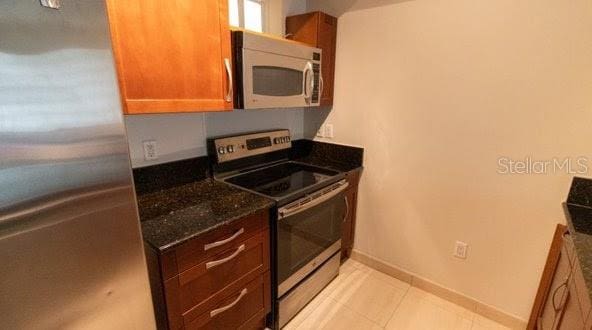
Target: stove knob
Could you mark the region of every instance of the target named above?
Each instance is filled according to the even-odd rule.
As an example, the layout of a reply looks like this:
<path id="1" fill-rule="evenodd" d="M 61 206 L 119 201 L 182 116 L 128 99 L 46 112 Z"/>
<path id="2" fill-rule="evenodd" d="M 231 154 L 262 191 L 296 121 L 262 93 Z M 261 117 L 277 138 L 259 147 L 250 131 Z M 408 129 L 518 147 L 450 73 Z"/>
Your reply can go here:
<path id="1" fill-rule="evenodd" d="M 290 142 L 291 139 L 288 135 L 286 138 L 286 142 Z"/>
<path id="2" fill-rule="evenodd" d="M 226 150 L 224 146 L 220 146 L 218 149 L 218 153 L 221 154 L 225 154 L 226 152 Z"/>
<path id="3" fill-rule="evenodd" d="M 286 142 L 286 138 L 284 137 L 282 137 L 281 140 L 282 143 L 285 143 Z"/>
<path id="4" fill-rule="evenodd" d="M 273 141 L 274 143 L 275 144 L 279 144 L 280 143 L 280 139 L 276 137 L 276 139 L 275 137 Z"/>
<path id="5" fill-rule="evenodd" d="M 227 151 L 228 153 L 232 153 L 234 152 L 234 148 L 233 145 L 229 145 L 228 147 L 227 145 Z"/>

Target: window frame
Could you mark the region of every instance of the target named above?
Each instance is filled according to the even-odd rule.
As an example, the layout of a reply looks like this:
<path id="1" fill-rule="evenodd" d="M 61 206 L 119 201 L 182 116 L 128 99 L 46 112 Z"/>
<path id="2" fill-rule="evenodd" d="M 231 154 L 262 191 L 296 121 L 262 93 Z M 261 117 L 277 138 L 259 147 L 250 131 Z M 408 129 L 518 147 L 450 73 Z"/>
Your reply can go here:
<path id="1" fill-rule="evenodd" d="M 245 1 L 251 1 L 259 3 L 261 6 L 261 21 L 262 33 L 267 33 L 269 28 L 268 19 L 269 6 L 268 5 L 270 0 L 234 0 L 237 1 L 238 13 L 238 18 L 239 22 L 237 27 L 251 31 L 245 27 Z M 259 32 L 258 30 L 254 32 Z M 234 1 L 230 0 L 228 1 Z M 229 7 L 230 9 L 230 4 Z"/>

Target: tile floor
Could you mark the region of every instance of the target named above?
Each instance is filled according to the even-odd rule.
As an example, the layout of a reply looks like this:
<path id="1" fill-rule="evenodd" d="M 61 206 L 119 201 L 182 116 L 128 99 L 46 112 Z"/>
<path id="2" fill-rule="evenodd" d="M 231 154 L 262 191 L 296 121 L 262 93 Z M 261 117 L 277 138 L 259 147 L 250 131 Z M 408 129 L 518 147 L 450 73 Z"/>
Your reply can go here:
<path id="1" fill-rule="evenodd" d="M 357 329 L 440 330 L 457 329 L 462 330 L 509 329 L 499 324 L 480 316 L 464 308 L 421 290 L 399 280 L 350 259 L 341 266 L 340 275 L 333 281 L 312 301 L 283 328 L 287 330 L 300 329 L 329 329 L 333 330 L 342 329 L 353 330 Z"/>

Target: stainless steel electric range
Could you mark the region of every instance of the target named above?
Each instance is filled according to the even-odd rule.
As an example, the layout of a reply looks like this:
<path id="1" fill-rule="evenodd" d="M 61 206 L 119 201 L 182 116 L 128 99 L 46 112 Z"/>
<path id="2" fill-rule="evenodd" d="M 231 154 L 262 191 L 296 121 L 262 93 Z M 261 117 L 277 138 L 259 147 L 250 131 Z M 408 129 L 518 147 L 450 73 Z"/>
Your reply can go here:
<path id="1" fill-rule="evenodd" d="M 274 317 L 275 327 L 282 327 L 339 273 L 342 222 L 347 217 L 348 207 L 344 192 L 348 185 L 344 178 L 344 173 L 289 160 L 291 141 L 289 129 L 269 131 L 208 139 L 208 152 L 211 158 L 213 174 L 216 179 L 226 183 L 269 198 L 276 201 L 277 206 L 272 215 L 271 233 L 273 275 Z"/>

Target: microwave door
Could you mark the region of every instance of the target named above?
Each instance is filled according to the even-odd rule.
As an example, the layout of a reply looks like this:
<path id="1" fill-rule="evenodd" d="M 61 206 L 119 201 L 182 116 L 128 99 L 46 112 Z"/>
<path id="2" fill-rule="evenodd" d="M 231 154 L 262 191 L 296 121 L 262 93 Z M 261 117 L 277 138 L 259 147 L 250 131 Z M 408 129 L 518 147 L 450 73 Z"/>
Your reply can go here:
<path id="1" fill-rule="evenodd" d="M 275 54 L 247 49 L 243 49 L 243 81 L 244 109 L 294 107 L 302 107 L 309 106 L 310 98 L 313 89 L 307 85 L 312 84 L 313 75 L 312 65 L 308 60 L 289 56 Z"/>

